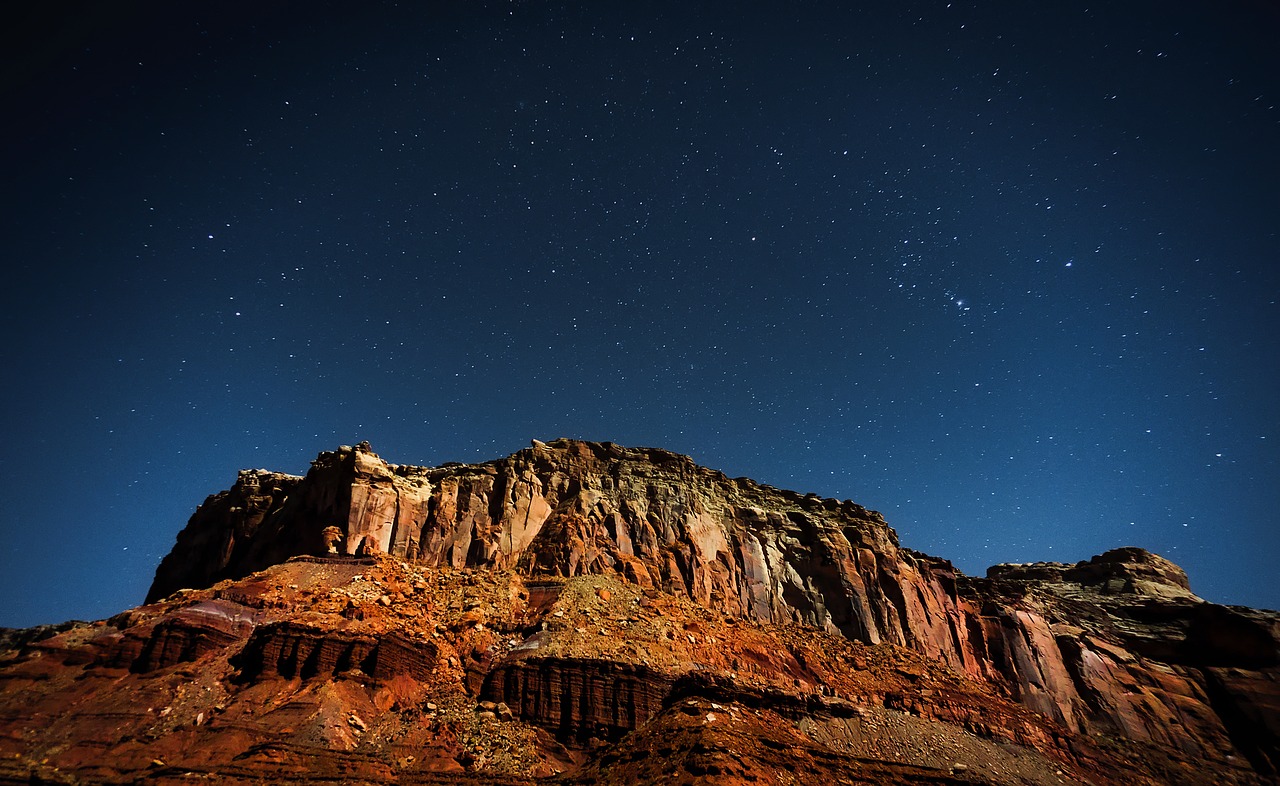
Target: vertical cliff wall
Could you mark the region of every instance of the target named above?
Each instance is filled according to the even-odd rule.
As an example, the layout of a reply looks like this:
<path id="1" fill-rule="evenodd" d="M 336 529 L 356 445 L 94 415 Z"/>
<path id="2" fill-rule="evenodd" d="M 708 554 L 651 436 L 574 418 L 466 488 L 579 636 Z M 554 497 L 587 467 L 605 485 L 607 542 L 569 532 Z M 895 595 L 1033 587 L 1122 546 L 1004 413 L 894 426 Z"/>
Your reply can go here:
<path id="1" fill-rule="evenodd" d="M 388 464 L 363 445 L 320 455 L 305 479 L 257 470 L 242 472 L 232 489 L 209 498 L 197 511 L 158 570 L 147 600 L 159 599 L 180 588 L 204 586 L 220 579 L 239 577 L 297 555 L 323 553 L 322 530 L 335 525 L 345 534 L 337 549 L 346 554 L 385 553 L 432 565 L 514 567 L 530 575 L 570 576 L 614 571 L 636 583 L 688 596 L 705 605 L 762 621 L 796 620 L 867 643 L 887 642 L 918 648 L 959 668 L 974 669 L 956 596 L 955 574 L 948 563 L 898 547 L 896 535 L 879 514 L 854 504 L 783 491 L 697 466 L 689 458 L 660 450 L 563 440 L 538 444 L 507 458 L 484 464 L 422 468 Z"/>
<path id="2" fill-rule="evenodd" d="M 1078 565 L 997 566 L 987 578 L 962 577 L 948 562 L 900 547 L 896 535 L 879 514 L 856 504 L 785 491 L 700 467 L 687 457 L 656 449 L 630 449 L 607 443 L 562 440 L 533 446 L 493 463 L 426 468 L 388 464 L 363 444 L 320 455 L 304 478 L 259 471 L 243 471 L 232 489 L 209 498 L 196 512 L 159 568 L 148 599 L 241 576 L 297 555 L 325 553 L 324 529 L 336 526 L 343 536 L 335 548 L 344 555 L 386 553 L 433 566 L 513 568 L 531 577 L 613 573 L 635 584 L 689 597 L 704 606 L 762 622 L 797 621 L 867 644 L 891 644 L 911 648 L 958 672 L 990 682 L 1071 731 L 1144 740 L 1217 759 L 1241 751 L 1259 772 L 1275 774 L 1280 700 L 1280 624 L 1276 614 L 1214 606 L 1194 596 L 1178 566 L 1139 549 L 1119 549 Z"/>

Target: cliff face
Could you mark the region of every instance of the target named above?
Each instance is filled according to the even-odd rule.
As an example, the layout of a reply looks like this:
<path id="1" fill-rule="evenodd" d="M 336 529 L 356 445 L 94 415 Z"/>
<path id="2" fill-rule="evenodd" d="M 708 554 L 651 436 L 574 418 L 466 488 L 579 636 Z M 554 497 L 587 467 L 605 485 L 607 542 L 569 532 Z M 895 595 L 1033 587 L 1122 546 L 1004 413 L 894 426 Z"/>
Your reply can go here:
<path id="1" fill-rule="evenodd" d="M 572 576 L 615 571 L 641 586 L 684 595 L 705 606 L 762 621 L 798 621 L 869 644 L 888 642 L 915 647 L 956 667 L 973 667 L 955 600 L 955 579 L 948 563 L 899 548 L 895 535 L 879 514 L 856 505 L 783 491 L 699 467 L 686 457 L 664 451 L 564 440 L 535 446 L 507 458 L 484 464 L 425 468 L 389 465 L 363 446 L 320 455 L 305 478 L 255 471 L 242 472 L 236 485 L 202 505 L 159 568 L 147 600 L 156 600 L 178 589 L 244 575 L 295 555 L 321 553 L 323 528 L 336 525 L 345 535 L 338 549 L 345 554 L 388 554 L 431 566 L 513 568 L 531 576 Z"/>
<path id="2" fill-rule="evenodd" d="M 1107 734 L 1156 743 L 1217 760 L 1243 755 L 1259 772 L 1276 773 L 1279 623 L 1276 615 L 1206 604 L 1192 594 L 1180 567 L 1139 549 L 1119 549 L 1078 565 L 996 566 L 985 580 L 959 576 L 949 563 L 902 548 L 881 515 L 855 504 L 784 491 L 697 466 L 689 458 L 660 450 L 561 440 L 483 464 L 422 468 L 386 464 L 365 445 L 321 455 L 306 478 L 243 472 L 236 486 L 202 505 L 159 570 L 149 600 L 161 597 L 198 577 L 240 576 L 291 555 L 320 551 L 320 529 L 332 525 L 342 529 L 346 554 L 385 553 L 430 566 L 512 568 L 529 577 L 615 574 L 636 585 L 687 597 L 703 607 L 764 623 L 799 622 L 860 643 L 902 645 L 969 677 L 994 683 L 1027 706 L 1078 734 Z"/>
<path id="3" fill-rule="evenodd" d="M 1000 565 L 981 578 L 960 575 L 948 562 L 905 549 L 879 514 L 859 506 L 730 478 L 666 451 L 560 439 L 484 464 L 425 468 L 388 464 L 363 445 L 320 455 L 304 478 L 254 470 L 200 506 L 157 571 L 147 606 L 100 627 L 10 634 L 0 672 L 9 685 L 54 684 L 48 664 L 79 664 L 121 690 L 110 670 L 123 669 L 154 690 L 160 676 L 198 664 L 218 681 L 205 687 L 236 720 L 226 726 L 225 761 L 241 761 L 264 734 L 290 751 L 281 757 L 307 773 L 335 765 L 314 749 L 363 750 L 370 758 L 361 778 L 402 783 L 422 767 L 472 773 L 497 760 L 469 730 L 476 718 L 447 709 L 469 699 L 504 729 L 505 741 L 545 773 L 568 768 L 585 784 L 668 778 L 672 761 L 706 782 L 750 782 L 768 772 L 803 771 L 820 780 L 864 770 L 865 782 L 1010 783 L 1113 783 L 1271 783 L 1280 761 L 1280 614 L 1214 605 L 1195 597 L 1181 568 L 1141 549 L 1118 549 L 1077 564 Z M 79 679 L 50 694 L 42 718 L 65 730 L 85 721 L 56 707 L 89 705 Z M 267 724 L 252 702 L 282 689 L 312 715 Z M 0 704 L 0 723 L 33 735 L 29 705 Z M 425 747 L 411 767 L 389 740 L 405 737 Z M 938 740 L 984 765 L 942 761 Z M 660 763 L 643 762 L 641 737 L 667 751 Z M 386 739 L 364 734 L 370 716 L 384 718 Z M 716 715 L 734 718 L 734 733 L 717 737 Z M 752 750 L 757 769 L 732 761 L 734 751 Z M 357 718 L 334 721 L 335 706 Z"/>

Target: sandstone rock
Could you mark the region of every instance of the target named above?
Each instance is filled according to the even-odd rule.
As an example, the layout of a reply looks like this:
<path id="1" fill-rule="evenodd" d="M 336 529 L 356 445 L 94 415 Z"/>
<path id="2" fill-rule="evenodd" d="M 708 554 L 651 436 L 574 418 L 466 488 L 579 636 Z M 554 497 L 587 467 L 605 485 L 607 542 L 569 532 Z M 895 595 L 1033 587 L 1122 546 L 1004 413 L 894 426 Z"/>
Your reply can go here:
<path id="1" fill-rule="evenodd" d="M 341 542 L 345 537 L 342 529 L 332 525 L 324 528 L 321 532 L 322 540 L 325 553 L 330 554 L 338 554 L 337 544 Z"/>
<path id="2" fill-rule="evenodd" d="M 904 548 L 880 515 L 847 501 L 823 499 L 732 478 L 661 450 L 556 439 L 486 464 L 430 468 L 390 465 L 364 444 L 320 455 L 304 478 L 247 469 L 228 491 L 212 496 L 196 512 L 161 565 L 147 598 L 153 605 L 95 627 L 1 635 L 9 660 L 0 659 L 0 678 L 25 688 L 83 668 L 91 683 L 95 674 L 129 674 L 120 685 L 152 686 L 195 664 L 226 663 L 227 676 L 209 691 L 241 695 L 241 704 L 166 695 L 155 706 L 178 707 L 162 721 L 219 733 L 260 715 L 244 709 L 251 699 L 307 742 L 288 761 L 329 761 L 314 750 L 355 750 L 391 726 L 415 740 L 413 766 L 480 772 L 502 758 L 501 750 L 535 751 L 548 776 L 616 744 L 619 758 L 647 739 L 670 749 L 665 759 L 717 778 L 751 770 L 728 751 L 751 749 L 759 761 L 785 762 L 797 778 L 837 781 L 833 772 L 895 761 L 867 777 L 905 783 L 913 765 L 980 783 L 1052 783 L 1065 771 L 1098 783 L 1261 783 L 1276 776 L 1280 743 L 1280 615 L 1204 603 L 1172 562 L 1134 547 L 1079 562 L 993 566 L 985 578 L 962 576 L 948 562 Z M 637 773 L 675 777 L 624 758 L 611 759 L 600 753 L 577 782 L 623 782 Z M 1044 760 L 1035 772 L 975 738 L 1019 747 Z M 0 720 L 30 731 L 29 708 L 0 702 Z M 524 742 L 478 738 L 467 724 L 484 718 L 483 734 L 533 734 Z M 370 752 L 360 776 L 372 782 L 389 782 Z M 927 754 L 929 734 L 957 735 L 947 751 Z M 48 712 L 82 702 L 69 684 Z M 682 755 L 661 739 L 690 741 L 707 749 Z M 294 697 L 297 709 L 270 706 L 272 690 Z M 408 748 L 378 750 L 386 762 L 405 762 Z M 1125 756 L 1114 756 L 1092 740 L 1116 741 Z M 902 748 L 901 739 L 918 739 L 918 753 Z"/>
<path id="3" fill-rule="evenodd" d="M 505 783 L 529 786 L 558 769 L 574 771 L 569 783 L 592 784 L 679 782 L 681 772 L 716 782 L 936 782 L 958 761 L 981 763 L 951 776 L 966 782 L 1007 785 L 1060 783 L 1136 784 L 1209 782 L 1169 771 L 1203 761 L 1162 743 L 1125 742 L 1123 757 L 1047 719 L 1007 700 L 999 690 L 895 645 L 865 645 L 803 625 L 745 622 L 674 595 L 651 593 L 607 575 L 531 581 L 513 572 L 427 567 L 384 556 L 354 579 L 356 566 L 289 562 L 235 582 L 118 616 L 110 626 L 76 625 L 30 645 L 31 651 L 0 662 L 0 726 L 12 734 L 0 735 L 0 781 L 49 780 L 51 776 L 21 764 L 36 751 L 81 783 L 146 781 L 150 759 L 163 759 L 174 772 L 198 771 L 218 780 L 284 783 L 311 781 Z M 241 608 L 260 616 L 247 637 L 208 645 L 193 661 L 158 659 L 146 673 L 96 663 L 82 651 L 103 651 L 105 641 L 148 641 L 214 594 L 240 598 Z M 616 637 L 577 636 L 565 627 L 535 633 L 527 640 L 431 622 L 415 628 L 417 617 L 449 623 L 471 605 L 489 610 L 494 627 L 537 629 L 557 611 L 621 632 Z M 434 590 L 387 607 L 372 603 L 364 620 L 346 620 L 339 599 L 298 589 L 323 578 L 359 593 L 421 580 Z M 1209 769 L 1214 782 L 1247 783 L 1251 770 L 1219 757 Z M 1255 696 L 1259 685 L 1243 682 L 1240 669 L 1222 668 L 1215 690 Z M 663 638 L 670 628 L 698 632 L 693 644 Z M 1266 763 L 1265 735 L 1245 756 Z M 662 614 L 636 613 L 642 598 Z M 1243 739 L 1218 755 L 1242 754 Z M 608 605 L 599 602 L 602 588 L 614 597 Z"/>

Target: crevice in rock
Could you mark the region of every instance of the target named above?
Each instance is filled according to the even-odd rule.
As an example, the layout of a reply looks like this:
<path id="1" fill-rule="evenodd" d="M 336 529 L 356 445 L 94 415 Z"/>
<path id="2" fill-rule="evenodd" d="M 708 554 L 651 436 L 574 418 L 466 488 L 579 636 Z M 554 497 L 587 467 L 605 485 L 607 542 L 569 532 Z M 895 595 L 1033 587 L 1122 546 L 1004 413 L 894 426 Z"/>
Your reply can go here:
<path id="1" fill-rule="evenodd" d="M 1218 715 L 1232 743 L 1260 775 L 1272 777 L 1280 774 L 1280 741 L 1271 729 L 1274 719 L 1269 723 L 1263 708 L 1243 696 L 1235 695 L 1223 681 L 1218 669 L 1206 668 L 1201 670 L 1204 685 L 1211 709 Z"/>

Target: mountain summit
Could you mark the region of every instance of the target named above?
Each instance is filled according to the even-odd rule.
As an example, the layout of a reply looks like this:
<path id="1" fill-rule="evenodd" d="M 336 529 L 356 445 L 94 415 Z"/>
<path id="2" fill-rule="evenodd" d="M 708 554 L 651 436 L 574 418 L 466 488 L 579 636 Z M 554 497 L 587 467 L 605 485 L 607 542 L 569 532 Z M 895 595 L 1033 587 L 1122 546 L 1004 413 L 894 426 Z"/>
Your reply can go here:
<path id="1" fill-rule="evenodd" d="M 0 639 L 0 782 L 188 782 L 197 776 L 246 783 L 334 780 L 374 783 L 816 783 L 1055 784 L 1276 783 L 1280 758 L 1280 614 L 1203 602 L 1177 565 L 1139 548 L 1116 549 L 1084 562 L 994 566 L 984 578 L 964 576 L 944 560 L 903 548 L 881 515 L 855 503 L 805 495 L 725 475 L 663 450 L 557 439 L 491 462 L 427 468 L 389 464 L 364 444 L 321 454 L 304 477 L 250 469 L 199 507 L 158 569 L 145 605 L 102 622 L 4 632 Z"/>

